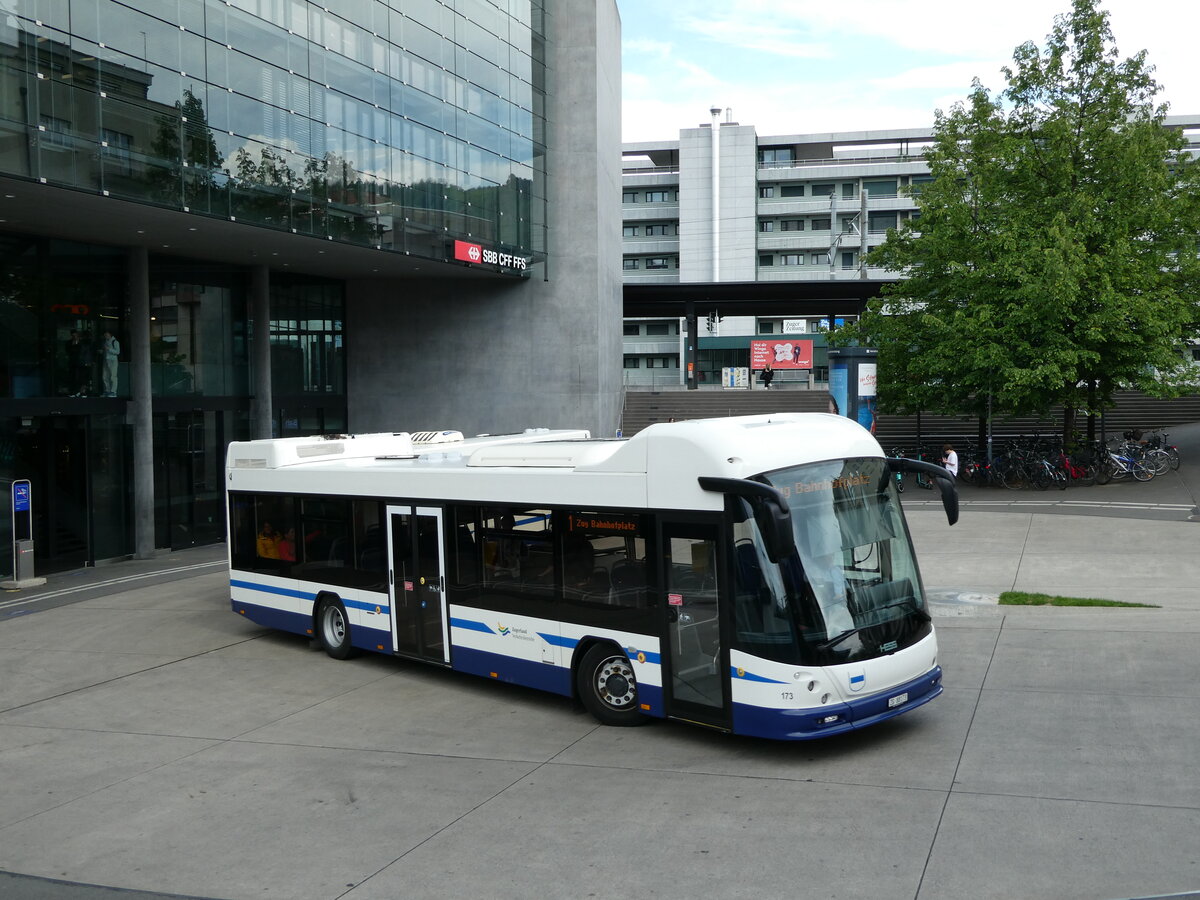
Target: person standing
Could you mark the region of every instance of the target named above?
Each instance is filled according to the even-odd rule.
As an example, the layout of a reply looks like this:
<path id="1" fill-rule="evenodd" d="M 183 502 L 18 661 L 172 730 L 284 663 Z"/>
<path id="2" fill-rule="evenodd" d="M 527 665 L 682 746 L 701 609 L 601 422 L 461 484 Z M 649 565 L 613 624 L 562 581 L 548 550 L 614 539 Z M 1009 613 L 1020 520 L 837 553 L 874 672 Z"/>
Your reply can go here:
<path id="1" fill-rule="evenodd" d="M 943 453 L 942 462 L 944 466 L 953 476 L 957 476 L 959 467 L 958 456 L 951 444 L 948 443 L 943 446 Z"/>
<path id="2" fill-rule="evenodd" d="M 71 391 L 70 396 L 74 398 L 86 397 L 90 389 L 92 355 L 90 343 L 85 337 L 81 337 L 76 329 L 71 329 L 69 339 L 66 343 L 66 352 L 68 372 L 68 386 Z"/>
<path id="3" fill-rule="evenodd" d="M 101 351 L 102 355 L 102 369 L 103 397 L 117 397 L 117 383 L 118 359 L 120 352 L 120 343 L 107 328 L 103 334 Z"/>

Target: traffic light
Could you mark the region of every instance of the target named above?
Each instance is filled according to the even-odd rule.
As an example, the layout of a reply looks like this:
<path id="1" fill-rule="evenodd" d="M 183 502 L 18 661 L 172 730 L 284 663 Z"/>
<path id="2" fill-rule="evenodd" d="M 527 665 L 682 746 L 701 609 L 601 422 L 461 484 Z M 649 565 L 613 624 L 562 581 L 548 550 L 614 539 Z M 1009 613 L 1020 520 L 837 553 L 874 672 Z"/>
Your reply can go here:
<path id="1" fill-rule="evenodd" d="M 707 317 L 707 329 L 710 333 L 715 332 L 716 328 L 717 320 L 715 313 L 709 313 Z"/>

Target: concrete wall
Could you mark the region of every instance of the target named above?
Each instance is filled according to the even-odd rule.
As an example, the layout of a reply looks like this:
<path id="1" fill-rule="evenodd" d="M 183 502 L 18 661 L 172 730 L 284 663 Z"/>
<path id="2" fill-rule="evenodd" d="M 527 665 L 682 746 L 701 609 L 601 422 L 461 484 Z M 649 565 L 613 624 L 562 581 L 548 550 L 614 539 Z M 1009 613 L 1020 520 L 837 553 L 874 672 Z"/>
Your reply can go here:
<path id="1" fill-rule="evenodd" d="M 757 137 L 754 128 L 749 126 L 721 125 L 720 132 L 721 175 L 720 187 L 721 231 L 721 281 L 750 282 L 756 279 L 757 259 L 756 250 L 757 230 Z"/>
<path id="2" fill-rule="evenodd" d="M 348 425 L 355 431 L 455 428 L 468 433 L 509 431 L 532 427 L 584 427 L 600 435 L 612 434 L 619 424 L 622 353 L 620 111 L 620 22 L 614 0 L 562 0 L 547 11 L 547 264 L 535 267 L 527 280 L 435 278 L 394 282 L 356 281 L 347 286 Z"/>
<path id="3" fill-rule="evenodd" d="M 757 139 L 754 127 L 723 124 L 719 128 L 720 204 L 719 213 L 720 281 L 754 281 L 756 275 Z M 679 196 L 680 224 L 680 282 L 712 282 L 712 131 L 710 126 L 680 130 Z"/>
<path id="4" fill-rule="evenodd" d="M 679 148 L 679 281 L 691 283 L 706 283 L 712 281 L 712 259 L 713 255 L 712 224 L 713 211 L 711 182 L 712 172 L 711 126 L 680 130 Z"/>

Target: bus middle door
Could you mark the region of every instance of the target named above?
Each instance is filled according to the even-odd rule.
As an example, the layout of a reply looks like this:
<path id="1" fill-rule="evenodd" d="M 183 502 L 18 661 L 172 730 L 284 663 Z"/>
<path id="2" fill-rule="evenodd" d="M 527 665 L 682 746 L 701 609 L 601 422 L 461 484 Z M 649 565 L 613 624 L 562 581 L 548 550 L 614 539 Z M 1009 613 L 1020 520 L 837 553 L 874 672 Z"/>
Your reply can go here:
<path id="1" fill-rule="evenodd" d="M 389 584 L 394 652 L 438 662 L 449 662 L 447 600 L 441 510 L 436 508 L 401 506 L 388 506 L 388 526 L 390 551 Z"/>
<path id="2" fill-rule="evenodd" d="M 667 716 L 727 730 L 731 727 L 728 650 L 722 643 L 721 612 L 722 581 L 719 548 L 719 527 L 714 524 L 665 523 L 663 527 L 663 571 L 660 583 L 665 590 L 665 628 L 664 654 L 669 675 L 663 678 Z"/>

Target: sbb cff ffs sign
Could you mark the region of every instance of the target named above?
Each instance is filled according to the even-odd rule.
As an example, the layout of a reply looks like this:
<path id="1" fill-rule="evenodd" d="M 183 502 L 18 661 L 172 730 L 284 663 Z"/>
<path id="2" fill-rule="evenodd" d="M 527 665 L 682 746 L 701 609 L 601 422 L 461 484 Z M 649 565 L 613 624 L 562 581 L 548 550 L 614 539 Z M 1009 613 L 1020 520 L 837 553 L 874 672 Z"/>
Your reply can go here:
<path id="1" fill-rule="evenodd" d="M 454 245 L 454 259 L 474 264 L 495 265 L 507 268 L 522 270 L 527 268 L 528 261 L 526 257 L 505 253 L 470 242 L 455 240 Z"/>

